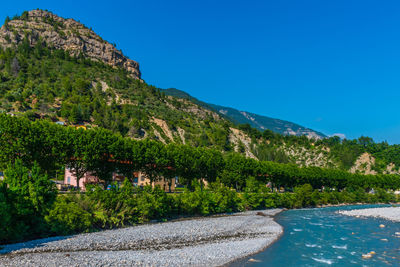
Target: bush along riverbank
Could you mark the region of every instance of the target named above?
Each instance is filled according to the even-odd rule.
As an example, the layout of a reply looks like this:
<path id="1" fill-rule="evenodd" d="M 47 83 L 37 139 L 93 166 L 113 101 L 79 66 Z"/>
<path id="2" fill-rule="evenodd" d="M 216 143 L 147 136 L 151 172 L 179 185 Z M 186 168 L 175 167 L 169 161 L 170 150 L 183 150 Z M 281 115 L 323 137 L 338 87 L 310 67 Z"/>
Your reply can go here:
<path id="1" fill-rule="evenodd" d="M 339 192 L 335 190 L 327 190 L 323 191 L 315 190 L 308 184 L 294 188 L 293 192 L 280 193 L 272 192 L 254 178 L 248 178 L 244 191 L 238 192 L 223 185 L 218 180 L 205 188 L 195 183 L 191 186 L 192 190 L 186 189 L 182 194 L 169 194 L 156 187 L 134 188 L 127 178 L 120 188 L 114 187 L 110 190 L 104 190 L 98 186 L 90 187 L 86 194 L 77 194 L 57 195 L 56 189 L 36 164 L 30 172 L 18 159 L 14 165 L 10 165 L 6 172 L 5 181 L 0 184 L 0 239 L 2 244 L 49 236 L 70 234 L 108 229 L 144 223 L 153 220 L 163 221 L 180 216 L 203 216 L 220 213 L 229 213 L 246 210 L 272 208 L 292 208 L 311 207 L 326 204 L 355 203 L 387 203 L 400 201 L 399 197 L 382 189 L 375 189 L 375 194 L 370 194 L 361 189 L 343 190 Z"/>

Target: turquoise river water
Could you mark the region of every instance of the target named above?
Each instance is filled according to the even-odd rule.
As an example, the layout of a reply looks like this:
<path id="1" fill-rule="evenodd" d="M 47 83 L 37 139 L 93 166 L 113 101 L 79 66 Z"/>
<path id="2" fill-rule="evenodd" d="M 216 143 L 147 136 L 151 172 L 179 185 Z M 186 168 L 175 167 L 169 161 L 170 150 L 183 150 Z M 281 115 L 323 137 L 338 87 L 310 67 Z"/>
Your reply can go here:
<path id="1" fill-rule="evenodd" d="M 233 263 L 232 267 L 245 266 L 251 267 L 266 266 L 283 266 L 287 267 L 298 266 L 400 266 L 400 238 L 394 234 L 400 231 L 400 223 L 382 219 L 370 218 L 358 218 L 338 214 L 337 210 L 345 210 L 386 206 L 388 205 L 358 205 L 356 206 L 348 206 L 293 210 L 282 212 L 276 218 L 276 222 L 284 227 L 284 234 L 280 239 L 264 251 Z M 369 259 L 365 259 L 361 256 L 372 251 L 376 252 Z M 385 227 L 381 228 L 382 223 Z"/>

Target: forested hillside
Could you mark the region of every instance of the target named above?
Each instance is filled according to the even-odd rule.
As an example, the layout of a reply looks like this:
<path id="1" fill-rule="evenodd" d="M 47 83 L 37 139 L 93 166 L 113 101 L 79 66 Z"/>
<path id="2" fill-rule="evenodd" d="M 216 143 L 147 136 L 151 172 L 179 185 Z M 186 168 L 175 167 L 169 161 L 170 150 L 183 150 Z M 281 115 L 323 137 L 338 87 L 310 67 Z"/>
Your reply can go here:
<path id="1" fill-rule="evenodd" d="M 100 126 L 122 134 L 136 138 L 148 137 L 166 142 L 188 143 L 193 145 L 214 146 L 225 148 L 228 144 L 227 140 L 229 123 L 221 119 L 217 114 L 196 105 L 188 101 L 167 97 L 156 88 L 130 76 L 128 72 L 121 68 L 113 68 L 103 63 L 87 59 L 83 56 L 79 57 L 74 57 L 63 51 L 51 48 L 44 43 L 37 43 L 33 48 L 25 38 L 17 47 L 0 50 L 0 95 L 1 99 L 0 107 L 2 111 L 25 116 L 32 119 L 39 118 L 45 118 L 55 121 L 64 121 L 67 125 L 84 124 L 88 126 Z"/>
<path id="2" fill-rule="evenodd" d="M 241 124 L 218 111 L 210 105 L 189 96 L 182 97 L 182 91 L 166 92 L 141 80 L 139 65 L 134 61 L 127 58 L 112 45 L 102 39 L 87 27 L 71 19 L 66 20 L 46 11 L 37 10 L 24 13 L 11 19 L 7 18 L 0 31 L 0 111 L 32 120 L 44 119 L 56 122 L 62 122 L 67 126 L 84 125 L 88 128 L 103 127 L 123 136 L 135 139 L 151 139 L 166 143 L 185 144 L 196 147 L 211 147 L 224 153 L 236 151 L 254 159 L 296 164 L 300 166 L 315 166 L 367 173 L 397 173 L 400 165 L 400 146 L 384 143 L 377 143 L 364 136 L 356 140 L 341 140 L 337 137 L 327 138 L 318 140 L 304 136 L 284 135 L 254 127 L 248 124 Z"/>

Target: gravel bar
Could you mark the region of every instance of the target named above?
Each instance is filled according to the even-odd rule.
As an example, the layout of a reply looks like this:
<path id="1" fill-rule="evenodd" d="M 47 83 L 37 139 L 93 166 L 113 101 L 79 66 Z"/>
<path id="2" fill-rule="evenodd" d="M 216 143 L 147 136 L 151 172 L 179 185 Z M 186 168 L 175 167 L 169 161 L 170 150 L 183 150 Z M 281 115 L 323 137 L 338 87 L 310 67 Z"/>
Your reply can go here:
<path id="1" fill-rule="evenodd" d="M 242 257 L 259 252 L 276 240 L 283 232 L 282 227 L 273 220 L 273 216 L 280 212 L 280 208 L 261 211 L 252 211 L 223 216 L 218 216 L 162 223 L 144 225 L 71 236 L 47 238 L 3 246 L 0 250 L 0 266 L 142 266 L 220 266 Z"/>
<path id="2" fill-rule="evenodd" d="M 400 222 L 400 207 L 384 207 L 380 208 L 374 208 L 362 209 L 343 211 L 339 211 L 340 214 L 351 216 L 372 217 L 381 218 L 397 222 Z"/>

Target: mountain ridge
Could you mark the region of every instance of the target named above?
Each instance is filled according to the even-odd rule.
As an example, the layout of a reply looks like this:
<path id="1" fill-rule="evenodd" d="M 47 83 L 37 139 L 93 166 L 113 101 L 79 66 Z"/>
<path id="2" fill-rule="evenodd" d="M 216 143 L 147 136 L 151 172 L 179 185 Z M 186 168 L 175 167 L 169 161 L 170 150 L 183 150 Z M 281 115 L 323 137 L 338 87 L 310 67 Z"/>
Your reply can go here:
<path id="1" fill-rule="evenodd" d="M 188 99 L 195 103 L 210 109 L 218 113 L 222 116 L 228 119 L 236 124 L 248 124 L 253 127 L 259 130 L 263 131 L 268 129 L 277 133 L 288 135 L 293 135 L 300 136 L 304 135 L 310 138 L 320 139 L 328 137 L 322 133 L 289 121 L 273 118 L 266 116 L 260 115 L 246 111 L 241 111 L 237 109 L 231 107 L 227 107 L 215 104 L 207 103 L 197 99 L 186 92 L 175 88 L 170 88 L 166 89 L 160 89 L 168 95 Z"/>

